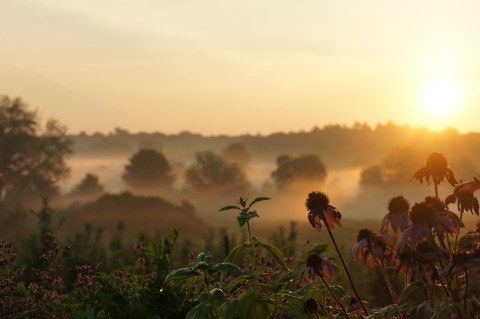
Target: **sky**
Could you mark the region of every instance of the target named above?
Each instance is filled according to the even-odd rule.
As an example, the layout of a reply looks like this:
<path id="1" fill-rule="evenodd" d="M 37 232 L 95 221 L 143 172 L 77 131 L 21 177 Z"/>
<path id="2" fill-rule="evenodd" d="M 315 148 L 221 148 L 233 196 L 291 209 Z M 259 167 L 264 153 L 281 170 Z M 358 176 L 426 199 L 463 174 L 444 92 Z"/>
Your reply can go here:
<path id="1" fill-rule="evenodd" d="M 342 1 L 307 0 L 297 1 L 271 0 L 240 1 L 218 0 L 107 0 L 0 0 L 0 94 L 21 98 L 40 113 L 43 119 L 54 118 L 67 126 L 69 132 L 108 132 L 118 127 L 132 131 L 176 133 L 186 131 L 207 134 L 267 134 L 271 132 L 309 130 L 315 126 L 364 122 L 372 125 L 388 121 L 436 130 L 453 127 L 462 132 L 478 131 L 480 92 L 480 1 L 386 1 L 382 0 Z"/>

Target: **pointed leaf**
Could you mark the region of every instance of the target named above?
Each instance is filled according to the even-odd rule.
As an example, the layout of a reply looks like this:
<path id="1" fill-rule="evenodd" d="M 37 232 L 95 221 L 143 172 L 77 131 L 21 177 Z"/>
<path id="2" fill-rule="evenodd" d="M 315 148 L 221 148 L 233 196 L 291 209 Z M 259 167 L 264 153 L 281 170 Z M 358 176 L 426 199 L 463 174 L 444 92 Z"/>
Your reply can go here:
<path id="1" fill-rule="evenodd" d="M 228 262 L 222 262 L 224 263 L 219 263 L 213 266 L 212 265 L 212 270 L 217 271 L 240 271 L 240 268 L 235 264 Z"/>
<path id="2" fill-rule="evenodd" d="M 241 210 L 241 208 L 237 206 L 231 205 L 223 207 L 222 208 L 218 210 L 220 211 L 230 210 L 234 209 Z"/>
<path id="3" fill-rule="evenodd" d="M 234 247 L 226 257 L 225 256 L 224 262 L 228 263 L 232 263 L 239 251 L 250 245 L 248 242 L 244 242 L 244 243 L 238 245 Z"/>
<path id="4" fill-rule="evenodd" d="M 251 202 L 247 208 L 248 209 L 249 209 L 256 203 L 262 201 L 270 200 L 272 198 L 266 197 L 258 197 L 256 198 Z"/>
<path id="5" fill-rule="evenodd" d="M 262 247 L 263 247 L 269 251 L 270 253 L 278 263 L 284 270 L 289 270 L 288 267 L 283 259 L 283 255 L 280 249 L 270 244 L 261 242 L 262 241 L 258 241 Z"/>
<path id="6" fill-rule="evenodd" d="M 192 267 L 189 267 L 185 268 L 181 268 L 173 271 L 166 276 L 164 282 L 166 283 L 172 280 L 182 280 L 190 278 L 196 276 L 200 275 L 200 272 L 191 268 Z"/>
<path id="7" fill-rule="evenodd" d="M 253 291 L 247 291 L 238 297 L 240 304 L 240 319 L 249 319 L 253 318 L 260 319 L 265 319 L 269 318 L 269 316 L 273 309 L 273 302 L 270 298 L 264 297 L 264 296 Z"/>

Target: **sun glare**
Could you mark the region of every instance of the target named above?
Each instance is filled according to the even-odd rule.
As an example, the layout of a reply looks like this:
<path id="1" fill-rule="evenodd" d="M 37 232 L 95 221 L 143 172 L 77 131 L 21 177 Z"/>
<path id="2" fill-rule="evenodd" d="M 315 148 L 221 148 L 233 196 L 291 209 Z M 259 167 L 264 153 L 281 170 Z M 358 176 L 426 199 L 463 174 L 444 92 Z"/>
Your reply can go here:
<path id="1" fill-rule="evenodd" d="M 436 117 L 443 117 L 451 115 L 457 111 L 459 104 L 464 92 L 462 86 L 451 81 L 434 81 L 425 86 L 422 92 L 422 105 L 425 112 Z"/>

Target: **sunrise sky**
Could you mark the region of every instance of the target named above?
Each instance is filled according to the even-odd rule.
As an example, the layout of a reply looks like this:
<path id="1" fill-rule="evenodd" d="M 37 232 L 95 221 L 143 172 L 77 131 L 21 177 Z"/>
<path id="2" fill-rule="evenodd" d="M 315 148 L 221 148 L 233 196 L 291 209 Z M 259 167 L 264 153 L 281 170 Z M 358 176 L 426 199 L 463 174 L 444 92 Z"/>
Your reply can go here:
<path id="1" fill-rule="evenodd" d="M 357 121 L 374 124 L 391 120 L 397 123 L 439 129 L 454 127 L 462 131 L 479 131 L 480 106 L 480 1 L 386 1 L 382 0 L 346 1 L 303 0 L 299 1 L 265 0 L 246 1 L 174 0 L 170 1 L 150 0 L 0 0 L 0 94 L 19 96 L 39 110 L 44 118 L 54 117 L 67 126 L 70 132 L 109 132 L 118 126 L 133 131 L 158 131 L 174 133 L 186 130 L 207 134 L 268 133 L 272 132 L 305 130 L 331 123 L 351 124 Z"/>

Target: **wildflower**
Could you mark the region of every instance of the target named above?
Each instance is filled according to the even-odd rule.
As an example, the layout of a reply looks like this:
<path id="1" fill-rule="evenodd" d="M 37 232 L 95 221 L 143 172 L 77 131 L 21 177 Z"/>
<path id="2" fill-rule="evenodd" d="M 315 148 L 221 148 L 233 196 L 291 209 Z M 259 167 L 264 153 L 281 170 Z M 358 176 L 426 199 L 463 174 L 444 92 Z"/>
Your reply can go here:
<path id="1" fill-rule="evenodd" d="M 442 241 L 446 234 L 458 233 L 460 228 L 465 226 L 456 214 L 448 210 L 445 205 L 440 199 L 436 197 L 429 196 L 425 198 L 425 202 L 433 208 L 435 212 L 435 220 L 433 224 L 433 228 L 435 232 L 439 237 Z"/>
<path id="2" fill-rule="evenodd" d="M 466 250 L 471 249 L 480 249 L 480 221 L 478 221 L 476 226 L 476 230 L 475 231 L 471 231 L 469 232 L 465 235 L 458 241 L 459 247 Z"/>
<path id="3" fill-rule="evenodd" d="M 408 201 L 401 195 L 390 198 L 388 205 L 388 212 L 385 216 L 382 222 L 381 228 L 381 232 L 386 233 L 390 223 L 394 232 L 397 232 L 398 230 L 403 231 L 408 225 L 408 212 L 410 205 Z"/>
<path id="4" fill-rule="evenodd" d="M 302 278 L 309 282 L 314 281 L 315 277 L 318 276 L 322 278 L 326 277 L 333 278 L 337 273 L 338 269 L 336 265 L 329 259 L 321 257 L 321 255 L 317 254 L 311 254 L 307 257 L 306 264 L 306 268 L 302 274 Z"/>
<path id="5" fill-rule="evenodd" d="M 478 215 L 480 210 L 478 199 L 473 194 L 476 190 L 480 189 L 480 180 L 474 177 L 474 180 L 459 184 L 454 189 L 453 194 L 449 195 L 445 200 L 446 205 L 457 202 L 457 207 L 460 212 L 469 211 Z"/>
<path id="6" fill-rule="evenodd" d="M 329 204 L 329 200 L 326 194 L 319 192 L 313 192 L 309 193 L 305 203 L 308 210 L 309 210 L 308 219 L 310 223 L 316 230 L 320 231 L 322 226 L 321 221 L 323 220 L 336 251 L 339 257 L 348 279 L 355 294 L 361 305 L 364 315 L 368 316 L 367 308 L 364 306 L 354 284 L 347 266 L 331 230 L 334 226 L 335 223 L 340 226 L 341 214 L 336 208 Z M 333 293 L 333 297 L 335 298 Z"/>
<path id="7" fill-rule="evenodd" d="M 319 305 L 317 301 L 315 299 L 311 298 L 309 299 L 308 299 L 303 303 L 302 312 L 306 314 L 316 314 L 318 311 Z"/>
<path id="8" fill-rule="evenodd" d="M 384 266 L 384 261 L 389 259 L 393 255 L 393 251 L 389 246 L 389 240 L 386 236 L 373 233 L 373 232 L 367 229 L 361 229 L 358 234 L 357 241 L 354 245 L 352 251 L 353 256 L 354 260 L 360 263 L 366 264 L 371 270 L 376 266 Z"/>
<path id="9" fill-rule="evenodd" d="M 334 224 L 341 226 L 340 222 L 341 218 L 341 214 L 336 208 L 329 204 L 330 203 L 329 199 L 325 193 L 321 192 L 312 192 L 308 194 L 305 205 L 309 212 L 308 217 L 310 224 L 318 231 L 320 231 L 322 226 L 321 223 L 322 220 L 328 224 L 330 228 L 334 228 Z"/>
<path id="10" fill-rule="evenodd" d="M 416 250 L 411 249 L 409 245 L 408 245 L 397 251 L 395 257 L 395 261 L 397 268 L 395 272 L 396 274 L 401 273 L 409 274 L 415 277 L 416 271 L 414 270 L 418 269 L 422 275 L 426 275 L 429 270 L 432 270 L 437 260 L 437 257 L 434 249 L 428 242 L 423 242 L 417 246 Z"/>
<path id="11" fill-rule="evenodd" d="M 453 173 L 448 166 L 448 162 L 445 156 L 441 153 L 433 152 L 427 158 L 424 166 L 419 169 L 414 175 L 412 179 L 417 179 L 421 184 L 423 181 L 423 179 L 426 179 L 428 185 L 431 177 L 434 184 L 437 185 L 441 182 L 446 178 L 449 183 L 454 187 L 457 183 Z"/>
<path id="12" fill-rule="evenodd" d="M 438 207 L 434 208 L 437 203 L 433 203 L 427 197 L 428 202 L 416 203 L 412 208 L 410 212 L 410 217 L 412 224 L 405 229 L 399 244 L 400 249 L 404 247 L 407 243 L 410 243 L 411 248 L 415 250 L 417 245 L 425 241 L 430 241 L 432 226 L 438 235 L 443 237 L 445 234 L 458 233 L 459 231 L 459 225 L 451 220 L 454 218 L 448 213 L 438 213 L 434 210 L 439 208 Z"/>
<path id="13" fill-rule="evenodd" d="M 435 213 L 432 207 L 424 202 L 422 203 L 416 203 L 412 208 L 410 212 L 410 217 L 412 224 L 407 227 L 403 233 L 401 239 L 399 243 L 399 248 L 402 249 L 408 242 L 411 248 L 415 250 L 418 244 L 425 241 L 429 238 L 431 225 L 433 224 Z"/>
<path id="14" fill-rule="evenodd" d="M 470 251 L 463 250 L 453 254 L 451 261 L 444 269 L 442 273 L 444 275 L 448 273 L 454 274 L 459 272 L 463 272 L 470 269 L 480 270 L 480 251 L 476 250 Z"/>

